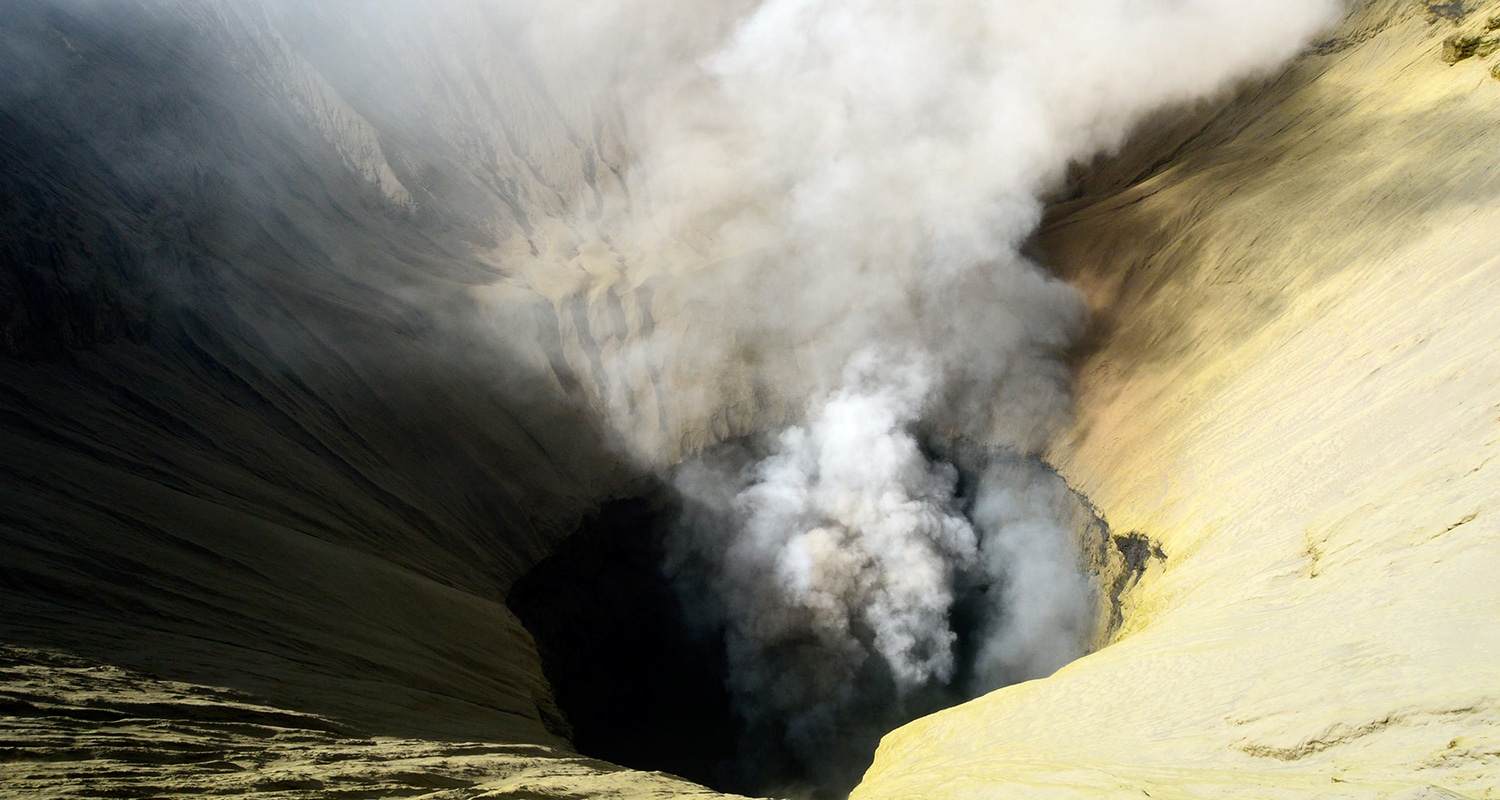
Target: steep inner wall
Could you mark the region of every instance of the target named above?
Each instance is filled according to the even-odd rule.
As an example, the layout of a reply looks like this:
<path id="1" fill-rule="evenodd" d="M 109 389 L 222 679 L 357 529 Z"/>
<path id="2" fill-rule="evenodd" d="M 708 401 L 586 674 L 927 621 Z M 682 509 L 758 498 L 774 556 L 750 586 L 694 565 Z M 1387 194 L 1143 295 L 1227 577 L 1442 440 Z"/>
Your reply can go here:
<path id="1" fill-rule="evenodd" d="M 5 791 L 73 792 L 88 761 L 93 790 L 191 797 L 214 791 L 364 791 L 388 795 L 492 784 L 630 797 L 700 793 L 682 780 L 630 772 L 572 755 L 530 637 L 502 602 L 511 583 L 571 531 L 585 510 L 629 484 L 632 474 L 605 446 L 563 348 L 570 329 L 549 301 L 514 284 L 487 256 L 498 241 L 524 240 L 531 214 L 551 215 L 611 173 L 607 123 L 565 112 L 506 44 L 513 28 L 499 12 L 459 18 L 373 13 L 356 29 L 334 10 L 305 3 L 9 3 L 0 42 L 0 148 L 4 269 L 0 273 L 0 628 L 4 655 Z M 351 50 L 382 69 L 335 70 Z"/>
<path id="2" fill-rule="evenodd" d="M 1168 797 L 1493 797 L 1497 791 L 1496 619 L 1500 619 L 1500 592 L 1486 569 L 1500 554 L 1494 449 L 1500 438 L 1495 288 L 1500 83 L 1492 78 L 1493 57 L 1444 63 L 1442 41 L 1455 34 L 1480 34 L 1500 6 L 1371 5 L 1278 79 L 1182 123 L 1147 130 L 1140 146 L 1082 182 L 1086 195 L 1054 208 L 1039 240 L 1051 263 L 1085 289 L 1094 309 L 1098 336 L 1080 363 L 1077 423 L 1052 456 L 1116 525 L 1151 532 L 1170 554 L 1127 595 L 1124 625 L 1113 644 L 1044 681 L 1012 687 L 888 735 L 855 798 L 945 796 L 1003 783 L 1011 796 Z"/>

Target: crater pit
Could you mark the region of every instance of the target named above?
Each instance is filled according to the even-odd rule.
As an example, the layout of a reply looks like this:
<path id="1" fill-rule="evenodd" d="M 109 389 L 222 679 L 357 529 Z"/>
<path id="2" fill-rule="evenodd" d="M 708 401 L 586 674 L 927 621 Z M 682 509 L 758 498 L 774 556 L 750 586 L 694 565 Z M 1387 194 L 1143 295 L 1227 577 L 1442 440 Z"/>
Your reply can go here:
<path id="1" fill-rule="evenodd" d="M 706 613 L 703 585 L 682 572 L 710 567 L 673 558 L 692 506 L 667 478 L 633 496 L 603 504 L 561 546 L 514 585 L 507 602 L 534 637 L 564 719 L 553 724 L 585 754 L 636 769 L 669 772 L 720 790 L 755 795 L 830 798 L 846 796 L 867 768 L 882 735 L 905 722 L 961 702 L 996 686 L 984 683 L 979 665 L 1008 617 L 1038 612 L 1006 608 L 1015 581 L 1045 578 L 972 570 L 958 575 L 946 622 L 952 634 L 956 667 L 948 677 L 900 692 L 887 666 L 876 657 L 863 658 L 850 679 L 859 696 L 834 715 L 835 734 L 808 745 L 786 721 L 737 691 L 723 609 Z M 982 533 L 981 549 L 1000 536 L 1022 544 L 1005 525 L 1026 525 L 1025 514 L 998 522 L 982 519 L 985 492 L 1003 484 L 1010 504 L 1030 503 L 1029 514 L 1043 509 L 1065 532 L 1073 569 L 1091 586 L 1092 625 L 1076 643 L 1027 641 L 1026 648 L 1076 646 L 1078 655 L 1102 645 L 1119 623 L 1119 597 L 1161 551 L 1142 534 L 1115 535 L 1090 503 L 1041 460 L 963 444 L 929 455 L 934 465 L 952 464 L 958 474 L 953 502 Z M 749 462 L 741 447 L 724 447 L 712 456 Z M 778 647 L 808 648 L 817 644 L 806 640 Z M 1019 672 L 1005 683 L 1038 676 Z M 855 620 L 854 636 L 866 636 Z M 1051 637 L 1076 635 L 1059 629 Z"/>

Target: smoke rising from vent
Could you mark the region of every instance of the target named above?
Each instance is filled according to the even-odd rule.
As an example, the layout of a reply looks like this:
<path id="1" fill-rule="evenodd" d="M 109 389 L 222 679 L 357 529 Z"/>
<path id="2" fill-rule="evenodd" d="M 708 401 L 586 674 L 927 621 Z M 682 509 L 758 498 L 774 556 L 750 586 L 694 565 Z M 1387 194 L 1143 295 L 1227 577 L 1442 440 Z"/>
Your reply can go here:
<path id="1" fill-rule="evenodd" d="M 673 458 L 689 430 L 743 432 L 743 418 L 792 420 L 755 464 L 692 463 L 675 474 L 692 512 L 677 536 L 673 568 L 696 606 L 726 631 L 735 690 L 748 721 L 769 723 L 808 762 L 869 705 L 871 686 L 894 687 L 893 708 L 934 687 L 974 692 L 1047 673 L 1079 654 L 1094 625 L 1095 590 L 1081 572 L 1066 522 L 1020 471 L 992 471 L 963 506 L 953 470 L 924 456 L 916 431 L 936 442 L 959 436 L 1024 453 L 1037 453 L 1068 414 L 1068 372 L 1062 356 L 1083 330 L 1081 297 L 1020 252 L 1070 164 L 1118 146 L 1147 112 L 1205 97 L 1287 60 L 1340 11 L 1336 0 L 1073 0 L 1051 3 L 963 0 L 915 5 L 894 0 L 766 0 L 762 2 L 584 4 L 561 28 L 549 13 L 531 31 L 561 66 L 619 98 L 637 157 L 617 196 L 600 200 L 595 219 L 574 226 L 606 243 L 635 282 L 652 282 L 663 325 L 654 337 L 616 354 L 617 381 L 603 397 L 622 435 L 646 462 Z M 953 620 L 957 598 L 975 584 L 993 585 L 968 664 L 959 664 Z M 635 390 L 655 376 L 670 389 L 667 413 L 646 419 Z"/>
<path id="2" fill-rule="evenodd" d="M 672 544 L 676 556 L 668 567 L 684 581 L 705 580 L 711 606 L 721 606 L 731 668 L 730 682 L 752 719 L 768 714 L 784 719 L 794 742 L 813 742 L 830 737 L 843 709 L 855 703 L 859 672 L 875 657 L 899 694 L 953 679 L 955 638 L 948 621 L 957 575 L 978 563 L 978 538 L 953 497 L 958 477 L 952 466 L 931 464 L 905 427 L 915 420 L 930 379 L 921 365 L 908 363 L 877 370 L 878 356 L 865 351 L 850 364 L 846 386 L 824 401 L 807 424 L 782 431 L 769 455 L 738 474 L 725 474 L 699 463 L 686 468 L 677 483 L 697 510 L 713 516 L 681 527 Z"/>
<path id="3" fill-rule="evenodd" d="M 1063 481 L 1036 459 L 989 451 L 967 459 L 968 475 L 924 451 L 913 430 L 928 399 L 932 376 L 925 363 L 871 350 L 855 354 L 839 389 L 811 404 L 808 422 L 785 429 L 758 453 L 732 448 L 689 461 L 674 473 L 685 512 L 668 536 L 666 569 L 697 626 L 724 636 L 731 693 L 748 730 L 738 780 L 764 788 L 767 781 L 810 779 L 823 786 L 853 785 L 880 735 L 904 721 L 998 687 L 1046 675 L 1082 654 L 1098 629 L 1099 589 L 1083 570 L 1079 544 L 1098 536 L 1097 523 Z"/>

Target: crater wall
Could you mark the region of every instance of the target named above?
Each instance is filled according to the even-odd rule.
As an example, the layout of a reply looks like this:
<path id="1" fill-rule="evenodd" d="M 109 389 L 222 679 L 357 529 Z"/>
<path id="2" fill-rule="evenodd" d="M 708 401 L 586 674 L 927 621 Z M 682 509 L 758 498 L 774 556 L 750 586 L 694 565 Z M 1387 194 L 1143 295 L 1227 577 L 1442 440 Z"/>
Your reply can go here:
<path id="1" fill-rule="evenodd" d="M 1080 181 L 1083 196 L 1055 206 L 1039 240 L 1054 265 L 1084 288 L 1095 311 L 1096 341 L 1080 360 L 1077 420 L 1052 457 L 1118 527 L 1150 532 L 1169 554 L 1129 592 L 1115 642 L 1045 680 L 1012 687 L 890 733 L 855 797 L 947 797 L 1004 784 L 1012 797 L 1485 797 L 1496 794 L 1499 589 L 1486 568 L 1500 557 L 1495 448 L 1500 439 L 1496 228 L 1498 83 L 1484 58 L 1444 63 L 1443 41 L 1456 33 L 1477 35 L 1500 7 L 1402 5 L 1367 7 L 1278 79 L 1149 131 L 1120 159 Z"/>
<path id="2" fill-rule="evenodd" d="M 216 791 L 651 797 L 711 794 L 671 776 L 626 770 L 573 753 L 531 638 L 503 603 L 508 590 L 602 502 L 640 490 L 640 468 L 599 423 L 612 405 L 629 404 L 674 457 L 750 431 L 783 413 L 786 399 L 725 379 L 708 414 L 680 397 L 692 375 L 612 374 L 613 356 L 659 328 L 692 337 L 673 286 L 560 220 L 594 218 L 618 191 L 628 156 L 620 121 L 543 77 L 499 6 L 457 3 L 458 18 L 373 14 L 351 27 L 333 4 L 17 2 L 6 10 L 0 95 L 0 255 L 0 689 L 0 779 L 8 792 L 67 794 L 89 763 L 91 790 L 191 796 Z M 1081 171 L 1036 241 L 1037 251 L 1090 299 L 1096 332 L 1079 358 L 1077 420 L 1047 458 L 1102 510 L 1115 531 L 1162 544 L 1112 611 L 1113 642 L 1051 678 L 1012 687 L 890 733 L 856 797 L 1037 796 L 1494 796 L 1500 596 L 1485 568 L 1500 558 L 1492 458 L 1500 424 L 1495 197 L 1500 187 L 1495 55 L 1443 61 L 1445 38 L 1484 32 L 1500 4 L 1368 4 L 1284 74 L 1215 104 L 1157 118 L 1119 155 Z"/>

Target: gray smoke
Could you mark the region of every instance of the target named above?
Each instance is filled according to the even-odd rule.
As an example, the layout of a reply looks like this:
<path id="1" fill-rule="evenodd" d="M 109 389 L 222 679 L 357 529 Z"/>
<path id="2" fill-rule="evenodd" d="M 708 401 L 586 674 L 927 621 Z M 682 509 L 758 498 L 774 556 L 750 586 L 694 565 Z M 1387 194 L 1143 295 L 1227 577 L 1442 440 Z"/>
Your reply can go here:
<path id="1" fill-rule="evenodd" d="M 681 466 L 674 475 L 686 511 L 669 535 L 667 568 L 698 625 L 724 634 L 731 689 L 755 743 L 750 753 L 752 780 L 805 776 L 826 785 L 850 784 L 880 735 L 903 721 L 1000 686 L 1045 675 L 1082 654 L 1097 629 L 1098 589 L 1082 568 L 1077 546 L 1095 521 L 1063 481 L 1035 459 L 988 450 L 970 459 L 966 490 L 957 468 L 926 453 L 913 432 L 929 399 L 933 376 L 925 361 L 870 349 L 852 358 L 840 388 L 811 404 L 808 422 L 786 428 L 766 444 L 766 452 L 719 451 Z M 787 748 L 793 764 L 765 764 L 778 745 Z"/>
<path id="2" fill-rule="evenodd" d="M 784 715 L 796 740 L 814 739 L 816 726 L 852 703 L 857 675 L 867 658 L 880 658 L 898 693 L 953 678 L 955 635 L 947 624 L 957 573 L 972 569 L 979 559 L 978 537 L 954 499 L 957 474 L 951 466 L 931 464 L 906 428 L 914 420 L 931 378 L 920 363 L 882 364 L 875 352 L 864 352 L 851 361 L 845 386 L 821 403 L 807 424 L 782 431 L 768 456 L 733 476 L 695 465 L 685 469 L 677 482 L 695 508 L 712 512 L 712 525 L 682 527 L 672 542 L 675 567 L 693 558 L 711 565 L 707 578 L 711 596 L 733 612 L 725 615 L 732 687 L 741 697 L 756 698 L 750 712 Z M 775 669 L 764 669 L 767 654 L 777 654 Z"/>
<path id="3" fill-rule="evenodd" d="M 1083 328 L 1083 301 L 1020 251 L 1070 164 L 1117 147 L 1145 113 L 1206 97 L 1287 60 L 1341 10 L 1337 0 L 1071 0 L 1044 4 L 1019 0 L 766 0 L 762 2 L 583 4 L 565 26 L 537 22 L 533 33 L 569 71 L 620 96 L 638 160 L 596 220 L 574 225 L 607 245 L 634 281 L 653 281 L 674 325 L 616 358 L 622 375 L 656 374 L 673 389 L 675 431 L 644 424 L 633 403 L 610 404 L 621 435 L 646 461 L 671 457 L 685 431 L 716 426 L 752 405 L 761 419 L 800 415 L 751 464 L 708 458 L 679 469 L 674 478 L 691 511 L 674 537 L 672 568 L 697 610 L 726 632 L 735 695 L 747 720 L 772 726 L 808 762 L 869 705 L 871 687 L 889 687 L 891 708 L 940 686 L 966 695 L 1045 674 L 1080 655 L 1095 627 L 1096 590 L 1081 568 L 1072 530 L 1054 491 L 1015 469 L 992 470 L 962 499 L 955 470 L 926 456 L 917 437 L 962 437 L 1023 453 L 1039 452 L 1069 412 L 1068 371 L 1062 357 Z M 955 632 L 956 603 L 976 586 L 988 587 L 970 646 Z"/>
<path id="4" fill-rule="evenodd" d="M 968 515 L 982 535 L 979 569 L 994 592 L 982 610 L 972 636 L 976 645 L 969 670 L 970 679 L 964 690 L 972 694 L 1047 675 L 1081 655 L 1098 627 L 1098 587 L 1080 567 L 1079 539 L 1088 534 L 1080 525 L 1095 521 L 1080 517 L 1080 502 L 1060 478 L 1023 459 L 1001 459 L 989 465 L 979 480 Z"/>
<path id="5" fill-rule="evenodd" d="M 766 0 L 761 3 L 582 5 L 565 27 L 538 23 L 535 32 L 570 69 L 621 97 L 638 160 L 598 219 L 573 227 L 594 232 L 637 281 L 653 280 L 676 325 L 616 357 L 622 375 L 667 375 L 680 434 L 756 402 L 762 418 L 801 413 L 756 458 L 692 460 L 674 474 L 689 511 L 672 537 L 669 566 L 694 612 L 725 633 L 734 698 L 751 728 L 779 738 L 806 767 L 834 757 L 838 740 L 867 723 L 878 728 L 952 700 L 1049 673 L 1082 653 L 1096 627 L 1097 589 L 1082 568 L 1062 492 L 1020 461 L 987 471 L 962 499 L 956 469 L 927 457 L 917 436 L 960 436 L 1023 453 L 1039 451 L 1068 413 L 1068 372 L 1061 356 L 1083 329 L 1084 307 L 1077 293 L 1020 253 L 1040 219 L 1043 195 L 1059 185 L 1069 164 L 1117 146 L 1147 112 L 1204 97 L 1286 60 L 1339 10 L 1335 0 L 1075 0 L 1051 3 L 963 0 L 914 5 L 896 0 Z M 644 424 L 622 389 L 610 409 L 623 436 L 646 461 L 672 456 L 672 431 Z M 563 41 L 584 42 L 604 55 L 578 59 Z"/>
<path id="6" fill-rule="evenodd" d="M 1078 295 L 1018 252 L 1042 216 L 1042 196 L 1060 185 L 1070 164 L 1118 146 L 1146 112 L 1214 94 L 1238 79 L 1282 63 L 1338 11 L 1338 0 L 1247 2 L 1224 0 L 1074 0 L 1058 3 L 964 0 L 915 5 L 894 0 L 770 0 L 689 4 L 684 2 L 580 3 L 573 14 L 546 13 L 535 22 L 532 37 L 582 84 L 620 100 L 634 158 L 619 195 L 599 203 L 599 217 L 574 223 L 580 253 L 596 242 L 618 259 L 628 284 L 652 283 L 666 330 L 615 358 L 616 372 L 638 386 L 657 373 L 671 388 L 673 430 L 647 426 L 621 386 L 606 398 L 619 429 L 646 461 L 675 457 L 680 437 L 715 424 L 730 410 L 757 404 L 769 415 L 801 413 L 804 399 L 834 390 L 851 356 L 871 345 L 922 350 L 931 364 L 939 425 L 981 440 L 1037 451 L 1068 412 L 1068 375 L 1057 359 L 1081 330 L 1084 310 Z"/>

